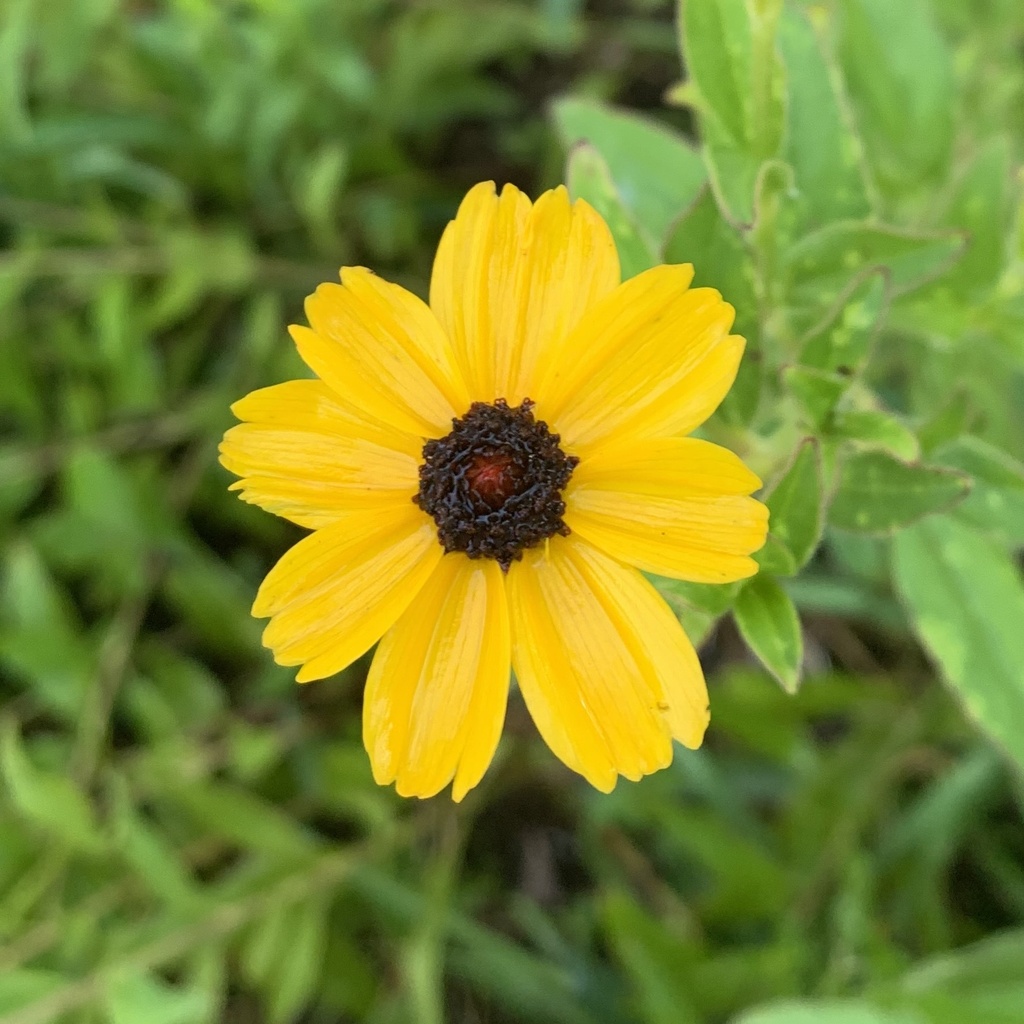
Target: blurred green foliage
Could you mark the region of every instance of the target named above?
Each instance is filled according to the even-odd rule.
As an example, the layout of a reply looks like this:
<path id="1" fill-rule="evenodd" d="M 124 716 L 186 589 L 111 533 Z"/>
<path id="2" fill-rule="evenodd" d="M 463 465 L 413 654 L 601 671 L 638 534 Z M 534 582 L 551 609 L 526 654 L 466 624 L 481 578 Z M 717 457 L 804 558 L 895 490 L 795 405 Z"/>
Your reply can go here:
<path id="1" fill-rule="evenodd" d="M 1017 0 L 685 0 L 679 13 L 660 0 L 236 0 L 4 0 L 0 19 L 0 1024 L 155 1024 L 500 1021 L 613 1024 L 1021 1024 L 1024 1019 L 1024 598 L 1018 559 L 1024 543 L 1024 11 Z M 713 726 L 704 750 L 679 752 L 672 768 L 604 798 L 553 760 L 515 699 L 496 765 L 464 805 L 405 802 L 373 785 L 358 733 L 363 665 L 304 689 L 269 659 L 247 610 L 259 579 L 299 531 L 233 499 L 213 453 L 235 397 L 302 372 L 283 331 L 306 293 L 343 263 L 364 263 L 422 292 L 438 234 L 467 185 L 490 176 L 536 191 L 563 178 L 610 220 L 629 274 L 664 259 L 689 261 L 733 303 L 750 348 L 739 383 L 706 434 L 735 448 L 764 476 L 773 529 L 757 580 L 719 589 L 658 581 L 702 648 L 712 687 Z"/>

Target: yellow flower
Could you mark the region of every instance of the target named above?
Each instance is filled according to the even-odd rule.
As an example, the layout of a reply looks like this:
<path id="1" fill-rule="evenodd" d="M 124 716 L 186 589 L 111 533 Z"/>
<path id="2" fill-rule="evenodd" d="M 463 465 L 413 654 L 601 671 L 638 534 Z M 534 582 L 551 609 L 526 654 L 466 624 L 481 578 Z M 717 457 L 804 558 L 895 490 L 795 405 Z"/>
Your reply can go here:
<path id="1" fill-rule="evenodd" d="M 732 452 L 687 436 L 715 410 L 734 380 L 745 341 L 729 332 L 735 312 L 712 288 L 691 288 L 691 265 L 659 266 L 621 284 L 618 256 L 607 226 L 590 206 L 558 187 L 532 203 L 518 189 L 485 183 L 472 188 L 439 242 L 427 303 L 362 268 L 344 268 L 340 284 L 322 284 L 305 303 L 310 327 L 290 328 L 299 352 L 318 379 L 292 381 L 253 392 L 232 407 L 242 423 L 226 433 L 220 456 L 244 499 L 314 531 L 284 555 L 260 587 L 252 614 L 270 618 L 263 643 L 304 682 L 338 673 L 379 641 L 364 698 L 364 737 L 375 779 L 404 795 L 431 796 L 452 782 L 456 801 L 480 781 L 499 743 L 512 668 L 534 722 L 556 756 L 602 791 L 611 791 L 620 775 L 634 781 L 671 763 L 673 739 L 696 749 L 709 722 L 707 691 L 698 658 L 673 613 L 639 570 L 690 581 L 724 583 L 750 576 L 767 530 L 767 508 L 749 496 L 761 483 Z"/>

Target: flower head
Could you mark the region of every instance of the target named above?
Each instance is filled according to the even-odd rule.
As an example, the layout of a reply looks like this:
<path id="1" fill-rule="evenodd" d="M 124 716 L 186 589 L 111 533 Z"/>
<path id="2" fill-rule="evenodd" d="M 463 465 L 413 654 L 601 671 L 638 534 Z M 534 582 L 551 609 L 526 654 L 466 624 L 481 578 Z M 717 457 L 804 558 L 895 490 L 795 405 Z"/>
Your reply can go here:
<path id="1" fill-rule="evenodd" d="M 715 410 L 734 380 L 745 342 L 730 332 L 734 311 L 713 288 L 690 288 L 692 266 L 659 266 L 621 284 L 616 247 L 601 217 L 558 187 L 531 203 L 517 188 L 486 183 L 471 189 L 439 243 L 428 303 L 361 268 L 343 268 L 340 284 L 322 284 L 305 304 L 310 327 L 291 328 L 299 353 L 318 379 L 292 381 L 251 393 L 232 408 L 242 423 L 226 433 L 220 454 L 243 498 L 314 531 L 284 555 L 260 587 L 252 614 L 270 618 L 263 639 L 281 665 L 298 666 L 300 682 L 334 675 L 378 643 L 364 698 L 364 740 L 376 779 L 406 795 L 431 796 L 452 782 L 456 801 L 479 782 L 497 747 L 513 668 L 532 718 L 555 755 L 601 790 L 610 791 L 620 775 L 635 780 L 670 763 L 673 740 L 699 747 L 709 720 L 707 691 L 698 658 L 674 615 L 640 570 L 691 581 L 725 583 L 751 575 L 767 530 L 767 509 L 750 495 L 761 483 L 734 454 L 707 441 L 685 437 Z"/>

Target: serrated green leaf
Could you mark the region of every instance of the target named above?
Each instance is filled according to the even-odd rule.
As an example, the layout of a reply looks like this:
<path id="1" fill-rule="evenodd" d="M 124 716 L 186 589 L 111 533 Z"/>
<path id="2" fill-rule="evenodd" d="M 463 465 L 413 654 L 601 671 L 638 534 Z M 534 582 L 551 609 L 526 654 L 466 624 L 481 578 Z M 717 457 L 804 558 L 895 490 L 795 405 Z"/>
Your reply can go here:
<path id="1" fill-rule="evenodd" d="M 1024 640 L 1024 584 L 1011 558 L 991 541 L 946 515 L 932 518 L 898 535 L 894 542 L 894 576 L 897 590 L 917 633 L 969 714 L 1020 766 L 1024 766 Z"/>
<path id="2" fill-rule="evenodd" d="M 844 0 L 841 6 L 839 52 L 848 89 L 868 156 L 882 185 L 897 190 L 921 187 L 928 179 L 939 179 L 948 167 L 953 141 L 953 114 L 956 106 L 952 57 L 936 25 L 933 8 L 927 0 L 902 0 L 897 5 L 885 0 Z"/>
<path id="3" fill-rule="evenodd" d="M 765 667 L 780 683 L 788 693 L 795 693 L 798 688 L 803 657 L 803 635 L 797 611 L 791 599 L 772 577 L 759 573 L 742 588 L 733 610 L 737 625 L 744 641 Z"/>
<path id="4" fill-rule="evenodd" d="M 761 0 L 749 4 L 742 0 L 680 0 L 681 46 L 699 120 L 709 174 L 728 217 L 736 223 L 749 224 L 753 221 L 756 184 L 762 163 L 778 155 L 783 134 L 785 113 L 785 72 L 774 45 L 777 25 L 782 8 L 782 0 Z"/>
<path id="5" fill-rule="evenodd" d="M 701 156 L 685 138 L 666 126 L 633 113 L 590 100 L 568 97 L 556 101 L 551 108 L 565 150 L 571 151 L 581 142 L 588 142 L 603 157 L 622 203 L 631 211 L 649 245 L 660 247 L 672 223 L 695 200 L 708 177 Z"/>
<path id="6" fill-rule="evenodd" d="M 617 191 L 608 166 L 597 149 L 586 143 L 580 143 L 570 152 L 567 169 L 567 183 L 572 199 L 582 198 L 589 202 L 606 221 L 615 241 L 619 256 L 623 281 L 655 265 L 657 261 L 653 247 L 643 238 L 631 213 Z"/>
<path id="7" fill-rule="evenodd" d="M 789 556 L 791 565 L 781 572 L 772 569 L 759 552 L 755 557 L 764 568 L 778 575 L 793 575 L 810 560 L 821 538 L 825 521 L 825 494 L 823 472 L 819 445 L 815 438 L 806 438 L 798 447 L 789 466 L 764 500 L 770 510 L 769 536 L 778 542 Z"/>
<path id="8" fill-rule="evenodd" d="M 834 526 L 857 532 L 884 534 L 900 530 L 925 517 L 949 509 L 964 499 L 970 491 L 971 482 L 969 477 L 946 468 L 905 462 L 885 452 L 869 450 L 852 454 L 843 461 L 840 471 L 839 485 L 829 510 L 829 522 Z"/>

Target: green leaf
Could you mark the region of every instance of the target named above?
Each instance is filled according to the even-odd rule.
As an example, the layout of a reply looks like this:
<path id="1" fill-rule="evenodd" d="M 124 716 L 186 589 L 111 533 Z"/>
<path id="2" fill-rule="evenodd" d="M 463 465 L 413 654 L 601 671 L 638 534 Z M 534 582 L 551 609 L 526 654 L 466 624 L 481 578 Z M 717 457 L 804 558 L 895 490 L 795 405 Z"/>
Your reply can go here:
<path id="1" fill-rule="evenodd" d="M 996 544 L 948 516 L 935 517 L 897 536 L 893 545 L 895 585 L 920 638 L 937 663 L 945 679 L 961 699 L 968 713 L 1020 766 L 1024 766 L 1024 641 L 1024 584 L 1012 560 Z"/>
<path id="2" fill-rule="evenodd" d="M 0 630 L 0 659 L 10 670 L 31 680 L 34 696 L 63 718 L 74 721 L 77 717 L 95 669 L 95 655 L 78 622 L 74 607 L 50 575 L 36 549 L 19 541 L 10 548 L 5 566 L 2 593 L 3 626 Z"/>
<path id="3" fill-rule="evenodd" d="M 782 572 L 768 566 L 759 553 L 755 556 L 762 566 L 777 575 L 793 575 L 808 563 L 819 543 L 825 524 L 825 492 L 820 447 L 816 439 L 807 437 L 798 447 L 789 466 L 764 500 L 770 510 L 769 537 L 780 543 L 789 557 L 790 563 Z"/>
<path id="4" fill-rule="evenodd" d="M 683 210 L 695 200 L 707 177 L 702 157 L 685 138 L 658 122 L 590 100 L 569 97 L 558 100 L 552 105 L 552 114 L 564 146 L 569 152 L 582 142 L 588 143 L 603 157 L 620 200 L 633 216 L 648 244 L 660 247 L 671 225 Z"/>
<path id="5" fill-rule="evenodd" d="M 213 1009 L 208 994 L 200 988 L 174 986 L 148 973 L 112 973 L 106 989 L 106 1007 L 111 1024 L 180 1024 L 197 1024 L 209 1018 Z"/>
<path id="6" fill-rule="evenodd" d="M 671 594 L 675 600 L 684 602 L 693 608 L 717 617 L 730 609 L 742 585 L 738 583 L 726 584 L 702 584 L 660 577 L 654 577 L 659 590 L 666 595 Z"/>
<path id="7" fill-rule="evenodd" d="M 25 750 L 15 722 L 7 719 L 0 726 L 0 767 L 10 798 L 19 811 L 40 829 L 76 850 L 93 853 L 103 850 L 105 843 L 88 800 L 68 777 L 39 768 L 33 764 Z"/>
<path id="8" fill-rule="evenodd" d="M 945 272 L 961 254 L 965 245 L 963 235 L 946 233 L 919 233 L 857 221 L 845 221 L 831 224 L 807 236 L 788 249 L 784 256 L 784 272 L 787 278 L 789 301 L 798 307 L 822 308 L 835 302 L 854 277 L 871 269 L 884 268 L 889 272 L 891 289 L 894 295 L 911 291 Z"/>
<path id="9" fill-rule="evenodd" d="M 285 860 L 306 858 L 316 849 L 316 843 L 300 824 L 278 807 L 263 800 L 248 790 L 222 783 L 175 785 L 176 779 L 166 779 L 166 784 L 173 787 L 167 794 L 212 834 L 223 837 L 246 849 L 257 850 Z"/>
<path id="10" fill-rule="evenodd" d="M 693 287 L 714 287 L 736 308 L 735 331 L 753 342 L 759 334 L 758 307 L 754 284 L 755 276 L 751 254 L 740 232 L 723 217 L 710 189 L 706 187 L 691 206 L 677 220 L 668 235 L 664 251 L 665 263 L 692 263 L 694 268 Z"/>
<path id="11" fill-rule="evenodd" d="M 945 226 L 965 232 L 967 237 L 966 251 L 949 283 L 949 287 L 959 294 L 968 296 L 990 290 L 996 283 L 1008 259 L 1009 228 L 1013 224 L 1009 187 L 1011 170 L 1009 149 L 1005 139 L 994 139 L 982 148 L 957 182 L 950 205 L 941 221 Z"/>
<path id="12" fill-rule="evenodd" d="M 917 426 L 917 432 L 923 451 L 928 454 L 957 439 L 970 430 L 972 423 L 976 418 L 976 411 L 971 400 L 964 391 L 960 390 L 955 392 L 922 422 Z"/>
<path id="13" fill-rule="evenodd" d="M 953 115 L 957 105 L 951 55 L 936 26 L 932 4 L 924 0 L 843 0 L 841 8 L 839 52 L 849 93 L 868 156 L 881 184 L 897 191 L 922 186 L 926 179 L 938 179 L 945 173 L 950 157 L 954 133 Z"/>
<path id="14" fill-rule="evenodd" d="M 903 528 L 926 516 L 948 509 L 964 499 L 970 490 L 971 482 L 969 477 L 946 468 L 905 462 L 885 452 L 868 450 L 850 455 L 842 463 L 838 488 L 829 510 L 829 523 L 840 528 L 862 533 L 887 534 Z"/>
<path id="15" fill-rule="evenodd" d="M 773 578 L 764 574 L 758 574 L 743 587 L 734 607 L 734 615 L 741 635 L 751 650 L 788 693 L 795 693 L 798 687 L 803 656 L 803 637 L 798 615 L 792 600 Z"/>
<path id="16" fill-rule="evenodd" d="M 783 135 L 785 114 L 785 73 L 775 47 L 776 28 L 782 8 L 782 0 L 680 0 L 681 46 L 689 78 L 687 96 L 697 110 L 710 176 L 727 216 L 735 223 L 750 224 L 754 218 L 754 197 L 761 164 L 778 155 Z"/>
<path id="17" fill-rule="evenodd" d="M 964 947 L 930 957 L 911 968 L 901 980 L 901 990 L 940 1024 L 958 1024 L 962 1021 L 994 1022 L 1012 1024 L 1024 1002 L 1024 928 L 995 934 Z"/>
<path id="18" fill-rule="evenodd" d="M 284 943 L 274 966 L 274 978 L 269 1018 L 272 1024 L 285 1024 L 296 1019 L 302 1009 L 314 999 L 323 964 L 327 935 L 327 926 L 330 901 L 313 900 L 289 911 L 283 934 Z"/>
<path id="19" fill-rule="evenodd" d="M 802 366 L 788 366 L 782 372 L 782 379 L 785 386 L 797 401 L 803 412 L 806 423 L 816 430 L 822 430 L 839 401 L 851 384 L 848 378 L 837 374 Z"/>
<path id="20" fill-rule="evenodd" d="M 0 1013 L 8 1014 L 43 1000 L 52 993 L 67 983 L 65 976 L 55 971 L 36 969 L 19 969 L 6 966 L 0 978 Z"/>
<path id="21" fill-rule="evenodd" d="M 685 595 L 677 589 L 677 585 L 688 586 L 678 581 L 666 578 L 651 576 L 652 581 L 662 596 L 676 615 L 689 639 L 694 646 L 699 648 L 711 631 L 721 613 L 711 611 L 687 600 Z"/>
<path id="22" fill-rule="evenodd" d="M 956 518 L 987 532 L 995 539 L 1011 547 L 1024 547 L 1024 465 L 1004 451 L 976 437 L 964 436 L 944 446 L 934 453 L 934 462 L 968 473 L 973 479 L 974 485 L 968 497 L 954 512 Z"/>
<path id="23" fill-rule="evenodd" d="M 824 1001 L 782 1002 L 749 1011 L 734 1020 L 731 1024 L 923 1024 L 918 1016 L 895 1011 L 884 1010 L 869 1003 L 857 1000 L 828 1000 Z"/>
<path id="24" fill-rule="evenodd" d="M 779 25 L 778 43 L 785 63 L 788 97 L 785 158 L 794 171 L 796 194 L 791 215 L 795 223 L 788 229 L 794 234 L 838 220 L 864 218 L 870 210 L 860 158 L 859 145 L 846 126 L 833 81 L 834 76 L 807 17 L 796 9 L 786 6 Z"/>
<path id="25" fill-rule="evenodd" d="M 260 626 L 247 614 L 252 600 L 252 591 L 233 570 L 198 542 L 178 554 L 163 580 L 163 594 L 169 604 L 187 625 L 217 649 L 245 656 L 259 648 Z"/>
<path id="26" fill-rule="evenodd" d="M 567 170 L 567 185 L 573 198 L 584 198 L 604 218 L 615 240 L 621 266 L 623 281 L 655 265 L 657 260 L 653 247 L 644 239 L 632 214 L 618 193 L 607 164 L 597 149 L 587 143 L 580 143 L 570 152 Z"/>
<path id="27" fill-rule="evenodd" d="M 803 343 L 800 358 L 801 364 L 827 372 L 853 376 L 860 374 L 868 363 L 880 325 L 884 318 L 888 304 L 888 273 L 884 271 L 868 271 L 853 282 L 822 322 L 811 329 Z"/>
<path id="28" fill-rule="evenodd" d="M 838 413 L 832 421 L 830 433 L 864 447 L 881 449 L 910 462 L 920 456 L 920 445 L 914 432 L 891 413 L 878 410 L 849 410 Z"/>
<path id="29" fill-rule="evenodd" d="M 121 776 L 115 779 L 114 795 L 113 836 L 115 850 L 138 875 L 154 894 L 169 906 L 181 909 L 193 902 L 196 896 L 196 889 L 190 873 L 168 839 L 158 829 L 148 822 L 132 804 L 127 783 Z"/>
<path id="30" fill-rule="evenodd" d="M 686 948 L 659 921 L 647 913 L 627 895 L 618 891 L 609 893 L 604 902 L 604 924 L 612 951 L 621 963 L 634 990 L 646 1024 L 699 1024 L 701 1019 L 693 1005 L 693 994 L 686 977 L 678 971 L 680 955 Z"/>

